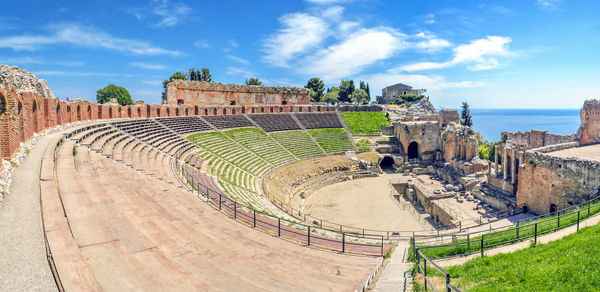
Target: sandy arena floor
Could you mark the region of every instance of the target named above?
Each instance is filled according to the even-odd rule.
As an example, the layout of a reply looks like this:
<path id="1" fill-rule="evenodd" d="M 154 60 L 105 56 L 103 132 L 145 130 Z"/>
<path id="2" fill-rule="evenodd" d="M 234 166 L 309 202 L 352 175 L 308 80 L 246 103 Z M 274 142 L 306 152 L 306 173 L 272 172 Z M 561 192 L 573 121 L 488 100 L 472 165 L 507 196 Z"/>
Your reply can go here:
<path id="1" fill-rule="evenodd" d="M 333 184 L 320 189 L 310 194 L 304 202 L 304 208 L 307 213 L 315 217 L 349 226 L 380 230 L 401 231 L 410 231 L 431 230 L 433 227 L 423 219 L 418 219 L 419 217 L 410 203 L 401 198 L 400 205 L 393 199 L 391 193 L 393 189 L 389 182 L 391 180 L 396 181 L 409 178 L 400 174 L 383 174 L 378 177 L 364 178 Z"/>

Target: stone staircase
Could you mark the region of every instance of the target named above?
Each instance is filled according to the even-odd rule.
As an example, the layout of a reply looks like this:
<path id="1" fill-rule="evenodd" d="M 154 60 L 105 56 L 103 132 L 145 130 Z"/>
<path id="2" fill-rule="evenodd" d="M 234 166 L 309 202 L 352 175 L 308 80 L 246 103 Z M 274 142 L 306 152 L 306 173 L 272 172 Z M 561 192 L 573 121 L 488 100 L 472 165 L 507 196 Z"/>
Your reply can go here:
<path id="1" fill-rule="evenodd" d="M 413 263 L 407 261 L 406 258 L 408 253 L 409 245 L 408 241 L 399 241 L 397 246 L 393 252 L 388 263 L 382 272 L 373 290 L 377 292 L 383 292 L 412 291 L 412 286 L 411 284 L 412 278 L 409 271 L 412 269 Z"/>

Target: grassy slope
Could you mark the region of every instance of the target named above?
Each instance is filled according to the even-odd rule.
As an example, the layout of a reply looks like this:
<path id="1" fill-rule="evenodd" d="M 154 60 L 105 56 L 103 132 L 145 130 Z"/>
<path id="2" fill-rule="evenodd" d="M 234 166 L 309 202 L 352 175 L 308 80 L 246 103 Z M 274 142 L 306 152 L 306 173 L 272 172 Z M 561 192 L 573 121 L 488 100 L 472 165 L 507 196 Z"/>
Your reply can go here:
<path id="1" fill-rule="evenodd" d="M 325 151 L 330 154 L 333 153 L 339 153 L 343 151 L 343 149 L 352 147 L 352 144 L 349 138 L 344 129 L 338 128 L 329 128 L 325 129 L 314 129 L 308 130 L 309 134 L 313 136 Z"/>
<path id="2" fill-rule="evenodd" d="M 389 126 L 389 122 L 386 117 L 384 112 L 343 112 L 342 116 L 352 135 L 376 135 L 380 134 L 380 126 Z"/>
<path id="3" fill-rule="evenodd" d="M 472 291 L 600 291 L 600 255 L 600 224 L 582 230 L 563 239 L 546 244 L 508 254 L 501 254 L 494 256 L 475 259 L 462 265 L 446 269 L 452 276 L 452 282 L 456 284 L 462 289 Z"/>

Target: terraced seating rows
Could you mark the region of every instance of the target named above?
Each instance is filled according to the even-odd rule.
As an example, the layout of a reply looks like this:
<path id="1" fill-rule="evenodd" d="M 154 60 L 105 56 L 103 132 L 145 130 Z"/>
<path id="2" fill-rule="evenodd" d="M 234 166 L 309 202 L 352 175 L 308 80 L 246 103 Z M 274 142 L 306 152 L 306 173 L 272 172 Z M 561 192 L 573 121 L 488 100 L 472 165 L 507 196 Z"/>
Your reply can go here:
<path id="1" fill-rule="evenodd" d="M 273 132 L 268 134 L 295 155 L 301 159 L 319 156 L 325 154 L 308 134 L 304 131 L 285 131 L 281 132 Z"/>
<path id="2" fill-rule="evenodd" d="M 294 115 L 300 122 L 304 128 L 309 129 L 332 128 L 342 128 L 344 127 L 337 113 L 295 113 Z"/>
<path id="3" fill-rule="evenodd" d="M 296 160 L 297 159 L 265 133 L 259 129 L 253 127 L 251 128 L 245 128 L 226 131 L 225 134 L 227 135 L 259 156 L 276 166 Z"/>
<path id="4" fill-rule="evenodd" d="M 243 127 L 251 127 L 255 125 L 244 115 L 222 115 L 220 116 L 207 116 L 201 117 L 206 121 L 214 126 L 215 128 L 220 129 L 238 128 Z"/>
<path id="5" fill-rule="evenodd" d="M 190 145 L 190 143 L 164 126 L 154 120 L 148 119 L 142 119 L 138 120 L 132 120 L 110 123 L 115 127 L 136 138 L 150 145 L 170 154 L 174 154 L 181 147 Z"/>
<path id="6" fill-rule="evenodd" d="M 289 114 L 251 114 L 247 116 L 251 119 L 260 127 L 266 132 L 280 131 L 295 130 L 300 130 L 301 128 L 294 118 Z"/>
<path id="7" fill-rule="evenodd" d="M 158 118 L 155 120 L 179 134 L 185 134 L 205 131 L 212 130 L 212 127 L 205 121 L 199 117 L 178 117 L 174 118 Z"/>
<path id="8" fill-rule="evenodd" d="M 326 152 L 329 154 L 341 153 L 348 150 L 352 150 L 353 146 L 351 141 L 344 129 L 336 128 L 332 128 L 330 129 L 314 129 L 308 130 L 309 132 Z"/>

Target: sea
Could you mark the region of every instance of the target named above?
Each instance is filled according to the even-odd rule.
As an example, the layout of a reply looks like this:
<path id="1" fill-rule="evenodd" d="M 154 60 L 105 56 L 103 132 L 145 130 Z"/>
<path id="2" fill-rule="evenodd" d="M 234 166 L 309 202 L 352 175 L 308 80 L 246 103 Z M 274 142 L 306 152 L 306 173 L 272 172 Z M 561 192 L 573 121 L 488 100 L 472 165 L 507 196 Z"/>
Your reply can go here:
<path id="1" fill-rule="evenodd" d="M 580 124 L 579 109 L 486 109 L 474 108 L 470 109 L 473 120 L 473 126 L 474 130 L 480 132 L 487 141 L 499 141 L 501 132 L 506 131 L 512 132 L 519 131 L 525 132 L 533 129 L 540 130 L 547 130 L 551 133 L 558 134 L 572 134 L 576 132 Z"/>

